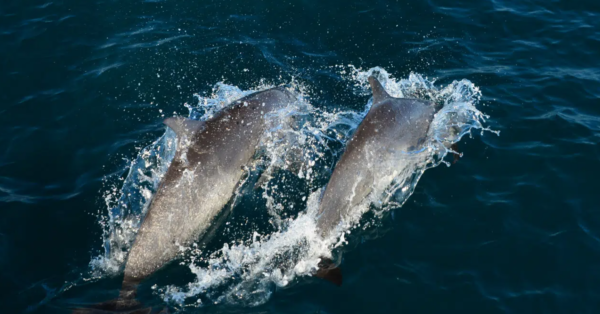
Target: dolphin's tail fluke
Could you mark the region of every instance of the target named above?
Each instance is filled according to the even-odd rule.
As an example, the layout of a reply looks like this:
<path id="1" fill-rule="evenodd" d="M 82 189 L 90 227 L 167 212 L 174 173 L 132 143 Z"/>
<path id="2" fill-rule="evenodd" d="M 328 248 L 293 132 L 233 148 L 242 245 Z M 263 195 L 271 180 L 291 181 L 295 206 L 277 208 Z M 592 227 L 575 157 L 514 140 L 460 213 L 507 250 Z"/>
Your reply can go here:
<path id="1" fill-rule="evenodd" d="M 319 268 L 317 272 L 314 276 L 328 281 L 336 285 L 337 286 L 341 286 L 343 281 L 341 269 L 330 259 L 326 258 L 321 258 L 321 260 L 318 264 Z"/>
<path id="2" fill-rule="evenodd" d="M 86 308 L 78 308 L 73 310 L 72 314 L 146 314 L 157 313 L 153 312 L 152 308 L 143 308 L 139 302 L 133 303 L 128 304 L 128 307 L 123 307 L 122 300 L 118 299 L 96 304 Z M 163 313 L 168 313 L 166 312 L 160 312 Z"/>
<path id="3" fill-rule="evenodd" d="M 164 309 L 157 311 L 150 307 L 143 307 L 141 303 L 136 299 L 137 289 L 139 283 L 138 281 L 124 280 L 118 299 L 108 301 L 103 303 L 95 304 L 85 308 L 77 308 L 73 310 L 72 314 L 150 314 L 152 313 L 165 314 L 169 313 Z"/>

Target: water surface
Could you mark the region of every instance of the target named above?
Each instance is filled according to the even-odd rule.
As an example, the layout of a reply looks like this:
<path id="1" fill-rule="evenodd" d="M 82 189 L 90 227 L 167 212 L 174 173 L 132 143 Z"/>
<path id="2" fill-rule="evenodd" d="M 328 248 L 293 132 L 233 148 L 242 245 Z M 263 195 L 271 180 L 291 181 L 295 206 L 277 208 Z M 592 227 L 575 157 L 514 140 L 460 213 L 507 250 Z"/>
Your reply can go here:
<path id="1" fill-rule="evenodd" d="M 414 72 L 442 87 L 465 78 L 482 92 L 476 108 L 489 115 L 488 126 L 502 135 L 475 132 L 461 141 L 462 160 L 451 167 L 440 166 L 425 172 L 408 201 L 381 220 L 381 225 L 352 239 L 343 255 L 344 286 L 340 288 L 303 276 L 284 288 L 275 287 L 269 299 L 257 306 L 229 304 L 184 308 L 189 312 L 350 313 L 457 313 L 596 313 L 600 291 L 598 191 L 600 118 L 600 71 L 598 67 L 600 6 L 595 1 L 327 1 L 149 1 L 6 1 L 0 5 L 0 157 L 0 308 L 7 313 L 67 313 L 70 305 L 114 298 L 121 278 L 110 276 L 88 281 L 91 261 L 104 252 L 104 227 L 99 223 L 108 213 L 105 195 L 121 188 L 116 182 L 127 177 L 128 167 L 142 149 L 163 136 L 162 116 L 188 115 L 185 103 L 196 104 L 195 93 L 208 98 L 218 81 L 246 91 L 261 85 L 297 84 L 318 110 L 364 112 L 369 98 L 348 75 L 349 65 L 365 71 L 378 65 L 400 81 Z M 154 279 L 158 287 L 183 286 L 195 280 L 186 264 Z M 163 298 L 148 285 L 142 288 L 140 298 L 151 304 L 164 304 Z"/>

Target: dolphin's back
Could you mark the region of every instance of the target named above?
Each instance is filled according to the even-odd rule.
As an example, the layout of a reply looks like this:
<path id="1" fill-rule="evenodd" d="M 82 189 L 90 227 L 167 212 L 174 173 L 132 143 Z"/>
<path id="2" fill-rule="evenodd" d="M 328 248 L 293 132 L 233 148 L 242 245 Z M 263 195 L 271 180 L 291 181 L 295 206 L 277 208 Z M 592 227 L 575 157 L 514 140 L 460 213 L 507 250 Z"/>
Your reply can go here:
<path id="1" fill-rule="evenodd" d="M 435 113 L 433 104 L 424 100 L 395 98 L 388 97 L 374 97 L 374 104 L 347 145 L 346 150 L 337 164 L 323 195 L 320 205 L 317 223 L 317 228 L 322 236 L 326 237 L 341 223 L 347 220 L 353 209 L 358 210 L 358 207 L 374 188 L 376 184 L 380 184 L 381 178 L 390 177 L 397 166 L 396 162 L 411 152 L 421 149 L 425 141 L 429 127 Z"/>
<path id="2" fill-rule="evenodd" d="M 266 128 L 265 115 L 285 107 L 295 100 L 294 95 L 282 88 L 276 88 L 253 94 L 234 102 L 226 109 L 218 113 L 210 120 L 203 122 L 184 120 L 181 125 L 190 127 L 173 128 L 178 134 L 178 148 L 174 158 L 151 202 L 150 207 L 130 251 L 125 270 L 125 280 L 139 281 L 167 263 L 177 256 L 180 246 L 186 246 L 193 242 L 209 228 L 215 218 L 230 199 L 243 173 L 242 169 L 254 155 L 261 136 Z M 165 121 L 169 125 L 175 122 Z"/>

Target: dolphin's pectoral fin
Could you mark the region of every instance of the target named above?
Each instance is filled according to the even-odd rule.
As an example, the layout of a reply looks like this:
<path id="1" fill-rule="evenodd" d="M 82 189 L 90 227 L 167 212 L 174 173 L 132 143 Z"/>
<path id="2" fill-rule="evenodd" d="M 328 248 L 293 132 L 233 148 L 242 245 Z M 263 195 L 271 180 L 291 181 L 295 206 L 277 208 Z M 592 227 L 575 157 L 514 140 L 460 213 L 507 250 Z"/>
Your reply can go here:
<path id="1" fill-rule="evenodd" d="M 287 155 L 286 158 L 287 169 L 296 175 L 299 174 L 303 167 L 306 167 L 305 162 L 305 158 L 304 156 L 305 152 L 302 148 L 295 146 L 289 148 L 286 152 Z"/>
<path id="2" fill-rule="evenodd" d="M 318 265 L 319 269 L 314 276 L 328 281 L 332 283 L 337 286 L 342 286 L 342 273 L 340 268 L 335 265 L 331 259 L 326 258 L 322 258 Z"/>
<path id="3" fill-rule="evenodd" d="M 271 170 L 267 170 L 263 172 L 255 184 L 253 188 L 255 190 L 257 190 L 264 187 L 273 177 L 273 171 Z"/>
<path id="4" fill-rule="evenodd" d="M 199 121 L 181 117 L 172 117 L 164 120 L 163 123 L 173 130 L 177 135 L 178 139 L 185 135 L 189 136 L 194 133 L 198 131 L 203 129 L 206 121 Z"/>
<path id="5" fill-rule="evenodd" d="M 456 164 L 459 160 L 460 159 L 462 154 L 459 152 L 458 143 L 455 143 L 450 147 L 453 152 L 454 156 L 452 164 Z"/>

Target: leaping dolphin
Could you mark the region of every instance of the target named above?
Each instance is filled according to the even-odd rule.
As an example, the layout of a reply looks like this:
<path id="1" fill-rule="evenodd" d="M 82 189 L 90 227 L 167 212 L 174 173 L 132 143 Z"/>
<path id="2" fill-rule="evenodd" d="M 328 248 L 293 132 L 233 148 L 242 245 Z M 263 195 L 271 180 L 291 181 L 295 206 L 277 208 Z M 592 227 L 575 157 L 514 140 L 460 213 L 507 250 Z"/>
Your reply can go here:
<path id="1" fill-rule="evenodd" d="M 296 97 L 284 88 L 278 87 L 249 95 L 234 102 L 207 121 L 200 121 L 176 117 L 165 119 L 164 123 L 177 134 L 178 144 L 176 153 L 155 194 L 129 253 L 124 272 L 123 286 L 118 301 L 102 306 L 102 310 L 121 311 L 128 311 L 137 307 L 137 303 L 134 299 L 137 286 L 142 280 L 175 258 L 179 252 L 179 246 L 186 246 L 197 240 L 206 233 L 232 196 L 243 175 L 243 167 L 249 164 L 256 151 L 261 137 L 267 127 L 265 116 L 286 107 L 295 101 Z"/>
<path id="2" fill-rule="evenodd" d="M 436 109 L 433 103 L 418 99 L 396 98 L 389 95 L 381 84 L 375 77 L 371 76 L 369 81 L 373 94 L 372 106 L 347 145 L 345 151 L 336 166 L 322 196 L 317 215 L 317 231 L 324 239 L 333 235 L 340 224 L 349 223 L 349 219 L 356 216 L 358 211 L 365 211 L 360 205 L 374 189 L 380 190 L 383 185 L 390 185 L 392 178 L 393 171 L 399 171 L 397 161 L 407 157 L 406 153 L 420 150 L 425 142 L 430 124 L 433 120 Z M 323 258 L 316 276 L 324 278 L 338 285 L 342 282 L 341 271 L 329 260 Z"/>

